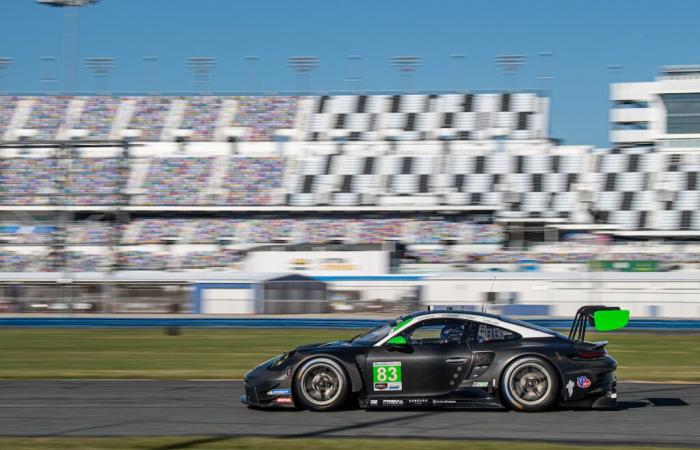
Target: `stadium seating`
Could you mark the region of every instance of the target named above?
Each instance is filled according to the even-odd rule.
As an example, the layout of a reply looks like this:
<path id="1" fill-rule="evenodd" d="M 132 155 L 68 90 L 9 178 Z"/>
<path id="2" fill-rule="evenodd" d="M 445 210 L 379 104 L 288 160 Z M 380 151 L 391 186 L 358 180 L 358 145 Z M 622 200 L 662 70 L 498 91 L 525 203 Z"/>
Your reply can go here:
<path id="1" fill-rule="evenodd" d="M 212 167 L 213 159 L 207 158 L 181 157 L 183 158 L 157 158 L 151 159 L 147 175 L 142 187 L 146 193 L 134 199 L 134 203 L 149 205 L 188 205 L 205 204 L 211 200 L 206 198 L 204 191 L 208 185 L 210 172 Z"/>
<path id="2" fill-rule="evenodd" d="M 203 96 L 199 97 L 191 97 L 186 100 L 186 105 L 180 128 L 186 130 L 193 131 L 188 140 L 197 142 L 204 141 L 210 141 L 214 139 L 220 111 L 224 100 L 220 97 L 214 96 Z"/>
<path id="3" fill-rule="evenodd" d="M 51 194 L 57 193 L 56 177 L 58 172 L 56 160 L 43 158 L 9 158 L 0 160 L 0 181 L 2 197 L 1 202 L 5 205 L 49 205 L 52 199 Z"/>
<path id="4" fill-rule="evenodd" d="M 322 96 L 312 98 L 305 108 L 308 119 L 304 125 L 305 138 L 310 141 L 331 140 L 336 136 L 343 135 L 352 141 L 367 140 L 374 141 L 386 139 L 413 141 L 442 138 L 453 139 L 486 139 L 499 135 L 507 134 L 516 139 L 531 139 L 544 137 L 542 114 L 546 106 L 541 103 L 541 98 L 534 93 L 478 94 L 467 93 L 442 95 L 356 95 Z"/>
<path id="5" fill-rule="evenodd" d="M 7 130 L 8 124 L 9 126 L 14 115 L 15 109 L 18 99 L 18 97 L 10 96 L 0 96 L 0 141 Z"/>
<path id="6" fill-rule="evenodd" d="M 67 184 L 67 196 L 63 198 L 64 204 L 85 205 L 112 205 L 117 204 L 122 200 L 119 195 L 121 188 L 125 182 L 122 178 L 119 160 L 111 158 L 82 158 L 71 161 L 70 174 Z"/>
<path id="7" fill-rule="evenodd" d="M 259 158 L 249 157 L 231 157 L 223 188 L 226 194 L 224 203 L 228 205 L 270 205 L 276 203 L 275 191 L 281 187 L 284 168 L 284 159 L 276 157 L 263 157 Z"/>
<path id="8" fill-rule="evenodd" d="M 31 104 L 28 117 L 15 123 L 16 127 L 36 130 L 35 139 L 53 139 L 61 127 L 88 130 L 88 139 L 105 139 L 119 136 L 119 131 L 127 128 L 141 131 L 140 141 L 175 140 L 174 130 L 191 130 L 190 141 L 226 140 L 226 133 L 216 133 L 220 128 L 233 127 L 244 128 L 249 131 L 242 139 L 254 142 L 274 140 L 276 131 L 282 129 L 298 129 L 298 139 L 308 141 L 332 141 L 340 138 L 352 141 L 480 140 L 506 136 L 512 139 L 524 140 L 546 138 L 548 100 L 530 92 L 492 93 L 382 95 L 349 95 L 296 97 L 288 96 L 246 96 L 238 97 L 204 96 L 175 97 L 159 96 L 127 96 L 123 97 L 95 96 L 62 97 L 56 96 L 22 97 L 0 96 L 0 133 L 10 125 L 19 100 L 29 100 Z"/>
<path id="9" fill-rule="evenodd" d="M 134 112 L 127 128 L 141 131 L 140 140 L 149 141 L 159 141 L 163 135 L 165 121 L 170 110 L 172 99 L 168 97 L 152 96 L 145 97 L 127 98 L 127 100 L 134 103 Z"/>
<path id="10" fill-rule="evenodd" d="M 243 260 L 247 248 L 260 244 L 380 243 L 390 240 L 406 244 L 405 263 L 448 265 L 517 264 L 523 261 L 558 264 L 581 264 L 596 258 L 596 236 L 592 231 L 564 250 L 548 248 L 506 249 L 506 222 L 535 221 L 603 226 L 611 229 L 668 232 L 700 230 L 700 154 L 694 151 L 676 153 L 647 146 L 618 149 L 595 149 L 585 146 L 560 146 L 547 138 L 548 100 L 531 91 L 510 93 L 371 95 L 256 96 L 60 96 L 0 97 L 0 140 L 49 140 L 66 138 L 68 129 L 86 130 L 88 140 L 116 139 L 127 129 L 140 131 L 126 161 L 120 147 L 79 149 L 73 159 L 57 158 L 51 149 L 4 149 L 0 158 L 0 205 L 26 209 L 69 206 L 80 209 L 80 220 L 66 228 L 68 266 L 75 270 L 122 268 L 143 270 L 233 268 Z M 61 226 L 9 220 L 0 225 L 0 270 L 51 270 L 56 260 L 50 245 L 62 236 Z M 620 247 L 605 257 L 621 261 L 652 259 L 662 262 L 695 264 L 700 252 Z M 112 226 L 113 210 L 85 221 L 85 212 L 96 210 L 98 215 L 118 204 L 138 212 L 122 229 Z M 121 247 L 115 266 L 106 251 L 118 236 Z"/>
<path id="11" fill-rule="evenodd" d="M 288 97 L 281 96 L 277 97 L 241 97 L 237 98 L 237 105 L 232 122 L 232 127 L 241 127 L 249 129 L 249 133 L 245 138 L 250 141 L 271 141 L 274 137 L 274 131 L 278 129 L 286 129 L 293 128 L 296 114 L 296 109 L 297 99 L 294 97 Z"/>
<path id="12" fill-rule="evenodd" d="M 90 139 L 103 140 L 109 139 L 111 135 L 113 124 L 121 102 L 120 98 L 100 96 L 92 96 L 86 98 L 81 112 L 80 119 L 76 127 L 77 129 L 89 131 L 86 138 Z"/>
<path id="13" fill-rule="evenodd" d="M 41 96 L 32 98 L 33 103 L 30 115 L 25 128 L 31 129 L 37 131 L 33 138 L 39 140 L 50 140 L 56 138 L 58 129 L 64 122 L 70 98 L 62 97 Z"/>

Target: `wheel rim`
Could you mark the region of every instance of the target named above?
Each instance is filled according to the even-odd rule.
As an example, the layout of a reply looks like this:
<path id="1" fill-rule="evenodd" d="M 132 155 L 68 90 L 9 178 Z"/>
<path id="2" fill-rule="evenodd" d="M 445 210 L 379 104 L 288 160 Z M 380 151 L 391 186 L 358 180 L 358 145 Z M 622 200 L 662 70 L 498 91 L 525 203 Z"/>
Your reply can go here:
<path id="1" fill-rule="evenodd" d="M 321 406 L 330 404 L 336 400 L 340 394 L 343 384 L 342 378 L 338 370 L 334 367 L 328 364 L 322 363 L 317 363 L 305 369 L 302 374 L 301 379 L 301 386 L 303 394 L 307 400 L 317 405 Z"/>
<path id="2" fill-rule="evenodd" d="M 532 363 L 526 363 L 516 368 L 511 375 L 509 383 L 510 391 L 517 401 L 526 405 L 536 405 L 546 400 L 551 392 L 552 386 L 552 382 L 550 374 L 545 368 L 538 364 Z"/>

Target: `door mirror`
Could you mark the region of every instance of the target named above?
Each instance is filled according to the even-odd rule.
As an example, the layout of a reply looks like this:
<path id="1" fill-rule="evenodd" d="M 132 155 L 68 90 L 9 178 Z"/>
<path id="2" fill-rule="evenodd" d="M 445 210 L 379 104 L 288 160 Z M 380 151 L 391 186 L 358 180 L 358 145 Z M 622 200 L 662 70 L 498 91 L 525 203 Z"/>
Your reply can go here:
<path id="1" fill-rule="evenodd" d="M 387 345 L 394 346 L 404 346 L 408 345 L 408 343 L 405 337 L 401 336 L 395 336 L 387 341 Z"/>

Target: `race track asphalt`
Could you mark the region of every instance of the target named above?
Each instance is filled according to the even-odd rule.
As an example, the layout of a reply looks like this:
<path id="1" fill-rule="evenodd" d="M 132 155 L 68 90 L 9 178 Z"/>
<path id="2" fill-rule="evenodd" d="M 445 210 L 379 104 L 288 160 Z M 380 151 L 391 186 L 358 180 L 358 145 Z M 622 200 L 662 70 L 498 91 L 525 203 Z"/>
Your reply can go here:
<path id="1" fill-rule="evenodd" d="M 505 411 L 453 411 L 431 410 L 399 411 L 366 411 L 355 409 L 326 413 L 302 411 L 264 411 L 247 408 L 238 401 L 243 389 L 242 382 L 232 381 L 0 381 L 0 436 L 109 436 L 210 435 L 221 436 L 256 435 L 302 437 L 399 437 L 522 440 L 611 444 L 616 443 L 700 446 L 700 385 L 620 383 L 619 409 L 613 411 L 561 410 L 544 413 L 528 414 Z"/>

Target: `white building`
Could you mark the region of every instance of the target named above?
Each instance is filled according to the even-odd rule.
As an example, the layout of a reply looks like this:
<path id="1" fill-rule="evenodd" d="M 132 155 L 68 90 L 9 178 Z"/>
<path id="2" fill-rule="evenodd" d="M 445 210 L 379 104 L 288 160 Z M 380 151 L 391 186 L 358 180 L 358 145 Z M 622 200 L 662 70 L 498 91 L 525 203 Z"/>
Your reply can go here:
<path id="1" fill-rule="evenodd" d="M 654 144 L 659 150 L 669 150 L 700 149 L 700 64 L 691 66 L 663 66 L 661 75 L 651 82 L 612 83 L 610 91 L 612 105 L 610 116 L 611 129 L 610 140 L 615 146 L 624 147 Z"/>

